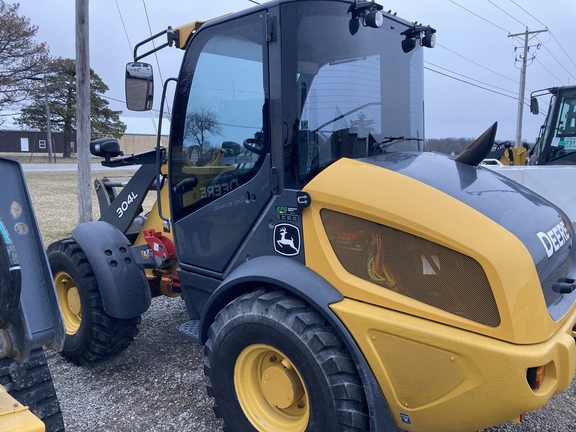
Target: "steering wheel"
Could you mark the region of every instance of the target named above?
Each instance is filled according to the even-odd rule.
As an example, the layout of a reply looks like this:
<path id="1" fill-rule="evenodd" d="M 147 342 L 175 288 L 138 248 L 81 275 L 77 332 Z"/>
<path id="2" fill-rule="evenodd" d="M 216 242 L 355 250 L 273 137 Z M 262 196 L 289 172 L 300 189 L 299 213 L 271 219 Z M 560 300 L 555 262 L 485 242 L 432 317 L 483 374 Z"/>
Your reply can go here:
<path id="1" fill-rule="evenodd" d="M 244 139 L 243 145 L 246 149 L 258 155 L 263 155 L 264 151 L 264 147 L 262 142 L 261 139 L 255 138 L 249 138 L 245 140 Z"/>

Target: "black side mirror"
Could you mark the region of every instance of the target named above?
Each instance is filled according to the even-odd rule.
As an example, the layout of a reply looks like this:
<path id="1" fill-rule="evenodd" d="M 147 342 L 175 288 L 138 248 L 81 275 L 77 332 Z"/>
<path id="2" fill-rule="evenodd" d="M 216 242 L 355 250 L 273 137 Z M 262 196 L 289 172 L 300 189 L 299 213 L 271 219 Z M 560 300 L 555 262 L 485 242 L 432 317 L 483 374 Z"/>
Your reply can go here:
<path id="1" fill-rule="evenodd" d="M 139 111 L 147 111 L 152 109 L 154 88 L 153 83 L 153 70 L 150 64 L 138 62 L 131 62 L 126 65 L 125 86 L 126 102 L 128 110 Z"/>
<path id="2" fill-rule="evenodd" d="M 535 96 L 531 97 L 530 106 L 530 112 L 535 115 L 538 115 L 539 113 L 539 105 L 538 100 Z"/>

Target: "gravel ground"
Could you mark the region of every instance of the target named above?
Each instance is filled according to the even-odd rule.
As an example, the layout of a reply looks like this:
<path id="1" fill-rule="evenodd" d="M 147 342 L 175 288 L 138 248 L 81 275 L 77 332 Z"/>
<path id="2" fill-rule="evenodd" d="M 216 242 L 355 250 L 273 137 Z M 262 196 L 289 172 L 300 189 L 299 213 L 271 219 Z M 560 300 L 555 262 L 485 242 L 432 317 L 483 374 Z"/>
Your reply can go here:
<path id="1" fill-rule="evenodd" d="M 221 425 L 212 412 L 212 400 L 207 396 L 203 371 L 203 348 L 184 339 L 176 330 L 177 324 L 187 321 L 187 317 L 184 302 L 178 298 L 173 299 L 161 297 L 153 299 L 151 308 L 143 315 L 139 334 L 134 342 L 128 349 L 116 356 L 105 361 L 83 367 L 77 367 L 66 361 L 58 353 L 46 352 L 68 432 L 100 431 L 104 432 L 153 431 L 176 431 L 180 432 L 221 431 Z"/>
<path id="2" fill-rule="evenodd" d="M 171 299 L 162 297 L 153 299 L 151 308 L 143 315 L 139 336 L 127 350 L 113 358 L 87 367 L 77 367 L 66 361 L 59 354 L 48 351 L 47 355 L 68 432 L 106 431 L 117 432 L 148 431 L 152 432 L 169 431 L 181 432 L 222 431 L 221 423 L 212 413 L 212 400 L 207 397 L 203 372 L 203 348 L 187 341 L 176 332 L 176 325 L 187 320 L 184 303 L 179 298 Z M 515 432 L 538 431 L 554 432 L 563 431 L 576 431 L 576 380 L 564 393 L 553 398 L 543 409 L 529 414 L 521 424 L 508 424 L 486 430 Z"/>

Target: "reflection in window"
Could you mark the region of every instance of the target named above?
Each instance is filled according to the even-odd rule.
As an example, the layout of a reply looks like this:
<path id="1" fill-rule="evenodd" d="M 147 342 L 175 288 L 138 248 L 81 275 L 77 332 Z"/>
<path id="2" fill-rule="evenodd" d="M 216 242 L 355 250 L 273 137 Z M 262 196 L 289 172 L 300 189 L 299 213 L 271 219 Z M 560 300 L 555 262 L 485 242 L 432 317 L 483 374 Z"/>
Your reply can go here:
<path id="1" fill-rule="evenodd" d="M 283 66 L 284 73 L 294 77 L 294 83 L 286 84 L 286 89 L 297 104 L 295 112 L 288 112 L 295 120 L 295 133 L 285 153 L 285 178 L 290 187 L 301 188 L 323 169 L 340 158 L 360 158 L 390 151 L 421 150 L 424 138 L 422 52 L 420 48 L 406 54 L 401 50 L 402 26 L 383 26 L 377 29 L 362 26 L 354 35 L 349 30 L 349 5 L 334 3 L 327 9 L 323 2 L 291 2 L 282 5 L 283 11 L 289 11 L 294 17 L 294 26 L 282 28 L 283 49 L 291 54 Z"/>
<path id="2" fill-rule="evenodd" d="M 243 26 L 208 39 L 199 55 L 190 51 L 188 61 L 192 64 L 194 54 L 198 56 L 188 96 L 182 134 L 181 156 L 172 155 L 173 189 L 176 193 L 175 200 L 176 212 L 183 215 L 181 209 L 186 213 L 226 194 L 252 178 L 258 168 L 264 150 L 263 109 L 265 98 L 263 74 L 263 50 L 260 39 L 261 33 L 252 26 Z"/>

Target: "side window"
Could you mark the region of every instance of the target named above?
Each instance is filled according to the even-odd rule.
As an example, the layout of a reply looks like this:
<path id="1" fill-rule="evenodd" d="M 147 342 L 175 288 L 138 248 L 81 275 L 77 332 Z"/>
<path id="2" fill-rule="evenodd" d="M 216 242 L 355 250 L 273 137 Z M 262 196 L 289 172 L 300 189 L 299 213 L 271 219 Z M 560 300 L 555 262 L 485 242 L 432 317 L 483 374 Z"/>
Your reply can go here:
<path id="1" fill-rule="evenodd" d="M 549 152 L 547 160 L 554 160 L 565 156 L 576 151 L 576 98 L 566 96 L 560 105 L 554 135 L 552 139 L 550 152 Z"/>
<path id="2" fill-rule="evenodd" d="M 238 26 L 226 32 L 221 32 L 207 39 L 200 52 L 188 52 L 185 65 L 195 65 L 190 85 L 182 127 L 181 148 L 172 146 L 179 154 L 172 154 L 172 181 L 175 209 L 180 216 L 187 214 L 226 194 L 251 179 L 257 172 L 266 149 L 264 133 L 264 105 L 265 101 L 262 33 L 254 23 L 250 25 Z"/>

